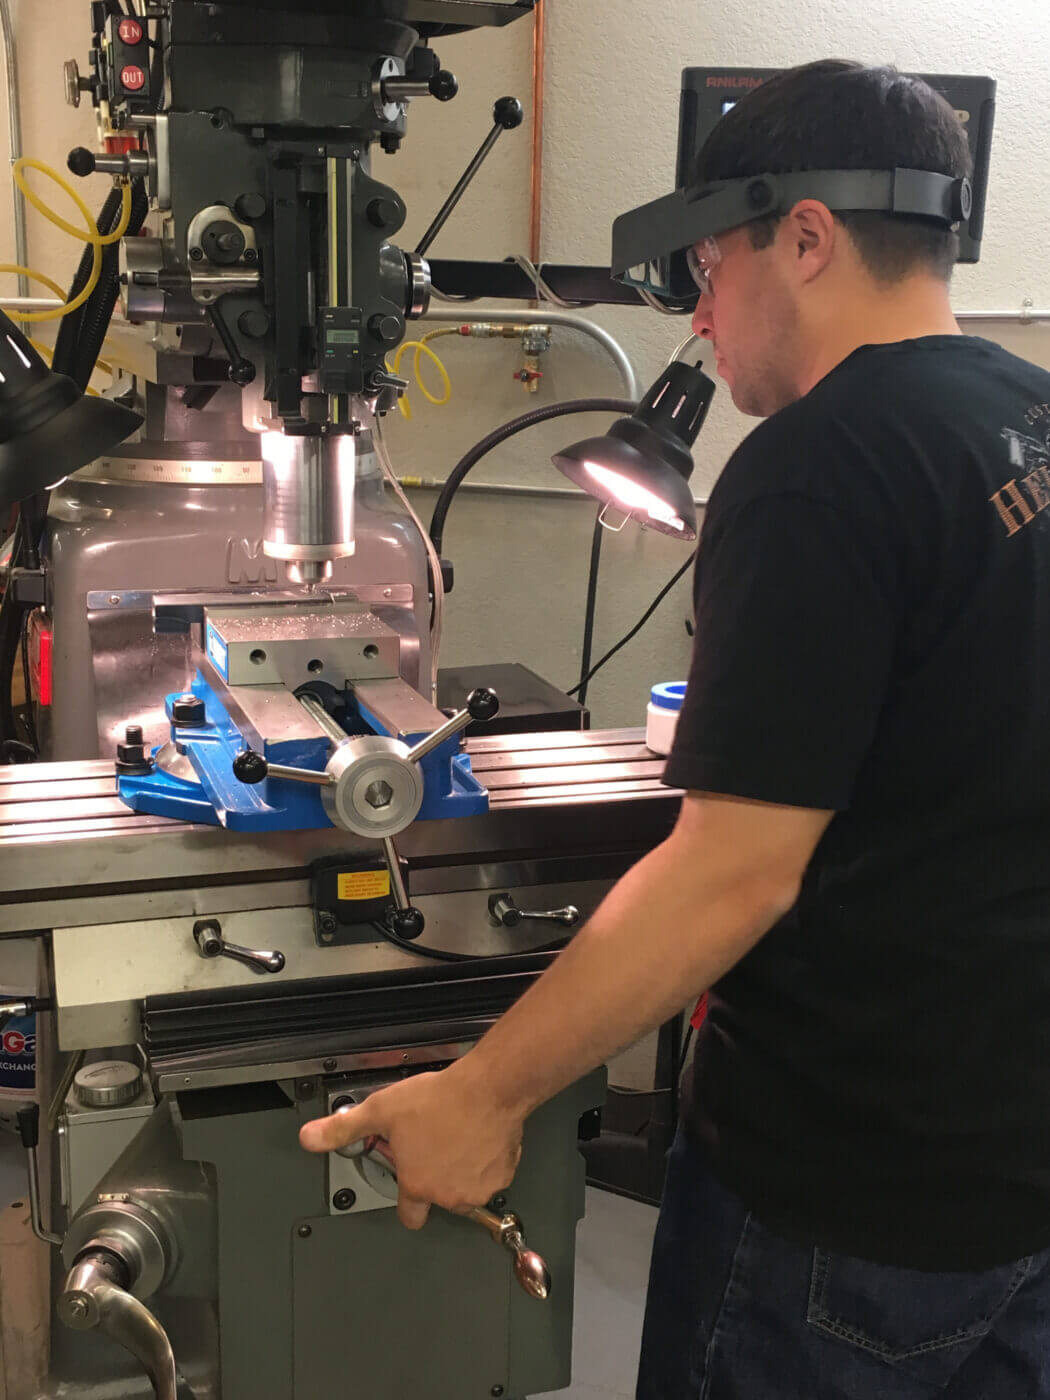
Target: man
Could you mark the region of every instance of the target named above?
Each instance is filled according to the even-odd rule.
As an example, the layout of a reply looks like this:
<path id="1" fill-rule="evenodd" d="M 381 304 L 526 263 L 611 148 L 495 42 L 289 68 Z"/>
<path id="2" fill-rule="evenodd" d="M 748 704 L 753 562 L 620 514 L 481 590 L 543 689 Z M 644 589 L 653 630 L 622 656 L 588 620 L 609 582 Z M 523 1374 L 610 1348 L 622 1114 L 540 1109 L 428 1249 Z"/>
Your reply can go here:
<path id="1" fill-rule="evenodd" d="M 741 410 L 766 418 L 730 459 L 705 516 L 696 583 L 696 638 L 690 685 L 666 779 L 686 791 L 675 832 L 622 879 L 571 947 L 469 1055 L 444 1073 L 407 1080 L 344 1116 L 305 1126 L 303 1145 L 317 1151 L 370 1134 L 385 1138 L 400 1173 L 402 1221 L 419 1228 L 432 1201 L 453 1209 L 484 1201 L 511 1182 L 525 1118 L 540 1103 L 711 987 L 685 1126 L 673 1151 L 655 1247 L 638 1393 L 645 1400 L 919 1400 L 1037 1400 L 1050 1395 L 1050 511 L 1050 375 L 958 330 L 948 300 L 957 236 L 942 222 L 878 213 L 839 213 L 812 198 L 698 244 L 692 259 L 702 290 L 694 318 Z M 784 74 L 747 97 L 720 122 L 700 156 L 700 181 L 807 170 L 912 168 L 962 178 L 970 161 L 956 115 L 928 87 L 890 71 L 828 61 Z"/>

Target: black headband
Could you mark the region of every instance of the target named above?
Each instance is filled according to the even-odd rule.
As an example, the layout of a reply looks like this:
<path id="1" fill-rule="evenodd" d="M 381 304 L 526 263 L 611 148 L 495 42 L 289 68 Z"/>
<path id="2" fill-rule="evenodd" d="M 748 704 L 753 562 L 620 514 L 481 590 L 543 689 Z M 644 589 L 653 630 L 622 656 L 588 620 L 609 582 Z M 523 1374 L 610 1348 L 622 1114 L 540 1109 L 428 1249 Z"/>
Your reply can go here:
<path id="1" fill-rule="evenodd" d="M 809 171 L 759 175 L 684 187 L 618 217 L 613 224 L 612 273 L 615 279 L 671 299 L 696 296 L 688 272 L 674 256 L 706 238 L 771 214 L 785 214 L 802 199 L 818 199 L 834 212 L 875 211 L 903 217 L 922 217 L 953 227 L 969 219 L 972 209 L 971 181 L 933 172 L 898 168 L 894 170 L 849 170 Z"/>

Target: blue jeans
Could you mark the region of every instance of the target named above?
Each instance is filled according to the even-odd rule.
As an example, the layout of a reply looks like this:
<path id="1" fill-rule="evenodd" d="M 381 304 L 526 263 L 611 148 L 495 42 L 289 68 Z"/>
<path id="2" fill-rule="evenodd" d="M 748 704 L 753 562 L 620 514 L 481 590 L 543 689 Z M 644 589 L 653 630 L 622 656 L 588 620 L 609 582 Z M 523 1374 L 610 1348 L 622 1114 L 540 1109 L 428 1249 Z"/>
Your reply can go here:
<path id="1" fill-rule="evenodd" d="M 765 1228 L 740 1201 L 715 1180 L 698 1149 L 681 1129 L 670 1156 L 667 1183 L 654 1245 L 636 1400 L 927 1400 L 1050 1400 L 1050 1251 L 981 1273 L 936 1273 L 886 1266 L 790 1243 Z"/>

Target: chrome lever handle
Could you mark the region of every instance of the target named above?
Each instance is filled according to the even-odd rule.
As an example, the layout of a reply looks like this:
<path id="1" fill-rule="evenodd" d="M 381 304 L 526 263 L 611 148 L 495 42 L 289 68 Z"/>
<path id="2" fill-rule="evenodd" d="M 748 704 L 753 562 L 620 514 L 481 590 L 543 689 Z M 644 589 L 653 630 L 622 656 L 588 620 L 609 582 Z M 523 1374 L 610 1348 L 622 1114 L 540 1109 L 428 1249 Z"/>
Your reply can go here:
<path id="1" fill-rule="evenodd" d="M 546 921 L 554 922 L 566 927 L 571 927 L 577 924 L 581 917 L 579 909 L 573 905 L 568 905 L 561 909 L 545 911 L 527 911 L 519 908 L 509 892 L 490 895 L 488 902 L 489 913 L 495 922 L 507 928 L 515 927 L 525 920 Z"/>
<path id="2" fill-rule="evenodd" d="M 499 710 L 499 701 L 494 691 L 484 687 L 479 687 L 471 692 L 467 699 L 465 708 L 456 713 L 437 729 L 416 744 L 405 756 L 408 762 L 418 762 L 456 733 L 462 732 L 472 721 L 486 722 L 495 717 Z"/>
<path id="3" fill-rule="evenodd" d="M 224 956 L 245 964 L 258 974 L 279 973 L 284 969 L 286 962 L 284 954 L 277 950 L 255 950 L 227 942 L 221 935 L 221 927 L 217 920 L 201 920 L 194 925 L 193 936 L 201 956 L 207 959 Z"/>
<path id="4" fill-rule="evenodd" d="M 100 1251 L 87 1253 L 74 1263 L 56 1304 L 57 1315 L 71 1329 L 83 1331 L 97 1328 L 133 1354 L 140 1362 L 149 1376 L 157 1400 L 178 1400 L 178 1384 L 174 1356 L 169 1338 L 153 1314 L 121 1284 L 127 1282 L 126 1270 L 112 1254 Z"/>
<path id="5" fill-rule="evenodd" d="M 295 781 L 314 786 L 331 786 L 336 781 L 327 770 L 316 770 L 271 763 L 263 755 L 246 748 L 236 756 L 232 765 L 234 776 L 245 784 L 254 785 L 269 777 Z"/>
<path id="6" fill-rule="evenodd" d="M 386 923 L 397 939 L 410 941 L 420 936 L 425 927 L 425 918 L 421 911 L 410 903 L 402 874 L 400 860 L 392 837 L 383 837 L 382 843 L 389 872 L 394 903 L 394 908 L 388 912 Z"/>

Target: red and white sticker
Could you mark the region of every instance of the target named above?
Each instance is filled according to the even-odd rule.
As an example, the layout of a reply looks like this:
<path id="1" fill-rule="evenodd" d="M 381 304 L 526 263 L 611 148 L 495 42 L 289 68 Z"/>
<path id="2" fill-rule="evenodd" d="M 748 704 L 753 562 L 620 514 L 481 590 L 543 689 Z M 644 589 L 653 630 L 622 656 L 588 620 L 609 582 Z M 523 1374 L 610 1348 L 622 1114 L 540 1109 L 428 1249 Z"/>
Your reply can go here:
<path id="1" fill-rule="evenodd" d="M 126 65 L 121 69 L 120 79 L 124 88 L 131 91 L 138 91 L 144 87 L 146 80 L 145 70 L 137 65 Z"/>
<path id="2" fill-rule="evenodd" d="M 124 44 L 131 46 L 136 45 L 142 41 L 143 35 L 142 25 L 135 19 L 129 17 L 124 19 L 119 23 L 117 32 L 120 39 Z"/>

